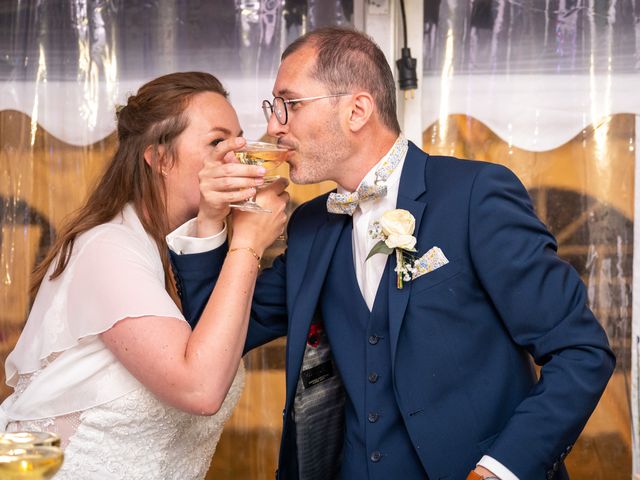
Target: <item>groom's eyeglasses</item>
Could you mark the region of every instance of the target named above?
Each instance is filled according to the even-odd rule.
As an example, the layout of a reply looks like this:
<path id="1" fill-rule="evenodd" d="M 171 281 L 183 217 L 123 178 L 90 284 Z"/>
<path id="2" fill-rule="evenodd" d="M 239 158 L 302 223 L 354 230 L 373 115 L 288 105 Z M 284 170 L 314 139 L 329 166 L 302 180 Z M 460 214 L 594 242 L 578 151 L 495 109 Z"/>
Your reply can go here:
<path id="1" fill-rule="evenodd" d="M 278 96 L 273 98 L 273 102 L 269 102 L 268 100 L 263 100 L 262 107 L 267 123 L 273 114 L 275 114 L 276 118 L 281 125 L 285 125 L 288 121 L 288 114 L 287 105 L 293 105 L 300 102 L 317 100 L 321 99 L 338 97 L 342 96 L 351 95 L 350 93 L 341 93 L 335 94 L 300 98 L 287 100 Z"/>

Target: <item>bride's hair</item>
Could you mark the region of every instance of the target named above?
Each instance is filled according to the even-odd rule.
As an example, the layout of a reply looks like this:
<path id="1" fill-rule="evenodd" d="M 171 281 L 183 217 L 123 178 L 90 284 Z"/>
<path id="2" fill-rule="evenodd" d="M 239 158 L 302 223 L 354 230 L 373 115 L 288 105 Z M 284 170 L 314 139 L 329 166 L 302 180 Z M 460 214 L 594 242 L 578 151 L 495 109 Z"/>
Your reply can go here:
<path id="1" fill-rule="evenodd" d="M 117 132 L 118 144 L 116 152 L 84 205 L 69 217 L 44 259 L 36 268 L 32 275 L 30 292 L 32 301 L 52 262 L 57 261 L 49 279 L 55 279 L 64 271 L 70 259 L 76 237 L 94 227 L 112 220 L 127 204 L 131 202 L 145 230 L 151 235 L 158 247 L 165 273 L 165 287 L 176 301 L 177 295 L 171 277 L 165 237 L 169 230 L 169 222 L 166 207 L 166 189 L 161 170 L 170 167 L 177 159 L 175 153 L 175 140 L 189 124 L 185 111 L 192 97 L 200 92 L 214 92 L 227 98 L 228 94 L 215 76 L 201 72 L 180 72 L 162 76 L 143 85 L 136 94 L 128 98 L 127 104 L 117 109 Z M 149 164 L 145 161 L 144 154 L 147 147 L 152 147 L 153 159 Z M 159 146 L 163 147 L 163 154 L 159 156 Z"/>

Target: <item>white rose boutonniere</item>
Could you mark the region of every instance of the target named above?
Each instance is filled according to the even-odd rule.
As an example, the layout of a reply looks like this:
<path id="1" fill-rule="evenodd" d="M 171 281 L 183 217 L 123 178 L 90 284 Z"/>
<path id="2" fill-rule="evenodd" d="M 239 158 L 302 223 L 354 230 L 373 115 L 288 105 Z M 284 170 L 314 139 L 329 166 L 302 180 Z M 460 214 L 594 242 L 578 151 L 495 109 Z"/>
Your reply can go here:
<path id="1" fill-rule="evenodd" d="M 412 235 L 415 228 L 415 219 L 411 213 L 402 209 L 396 209 L 385 212 L 378 221 L 373 222 L 369 230 L 369 236 L 375 240 L 379 240 L 370 251 L 367 257 L 367 261 L 372 256 L 378 253 L 391 254 L 395 249 L 396 257 L 397 286 L 400 290 L 403 285 L 403 280 L 407 281 L 411 280 L 414 267 L 413 263 L 414 257 L 411 253 L 415 251 L 416 238 Z"/>

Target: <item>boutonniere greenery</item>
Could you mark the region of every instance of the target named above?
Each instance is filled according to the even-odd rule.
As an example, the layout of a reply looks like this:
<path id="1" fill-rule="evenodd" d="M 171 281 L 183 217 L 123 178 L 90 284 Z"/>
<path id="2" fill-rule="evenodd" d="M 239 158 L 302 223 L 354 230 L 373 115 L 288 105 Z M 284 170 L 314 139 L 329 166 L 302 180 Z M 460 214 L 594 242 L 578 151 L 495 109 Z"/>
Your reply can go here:
<path id="1" fill-rule="evenodd" d="M 414 263 L 415 257 L 412 253 L 416 252 L 415 246 L 416 242 L 416 238 L 412 235 L 415 228 L 415 219 L 411 213 L 406 210 L 400 209 L 386 211 L 378 220 L 373 222 L 369 228 L 369 236 L 374 240 L 379 240 L 373 247 L 369 253 L 366 260 L 379 253 L 389 255 L 395 251 L 396 257 L 397 288 L 401 289 L 403 286 L 403 280 L 407 281 L 411 280 L 415 269 Z"/>

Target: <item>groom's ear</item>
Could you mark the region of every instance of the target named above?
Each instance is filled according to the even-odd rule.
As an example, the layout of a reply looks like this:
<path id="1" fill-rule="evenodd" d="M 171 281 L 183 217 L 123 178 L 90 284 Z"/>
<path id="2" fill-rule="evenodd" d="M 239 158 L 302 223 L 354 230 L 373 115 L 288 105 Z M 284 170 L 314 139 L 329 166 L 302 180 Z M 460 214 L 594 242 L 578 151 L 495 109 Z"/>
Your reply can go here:
<path id="1" fill-rule="evenodd" d="M 357 132 L 361 129 L 368 123 L 372 116 L 375 108 L 375 103 L 373 97 L 367 92 L 362 92 L 354 93 L 349 103 L 349 113 L 348 124 L 349 128 L 353 133 Z"/>

